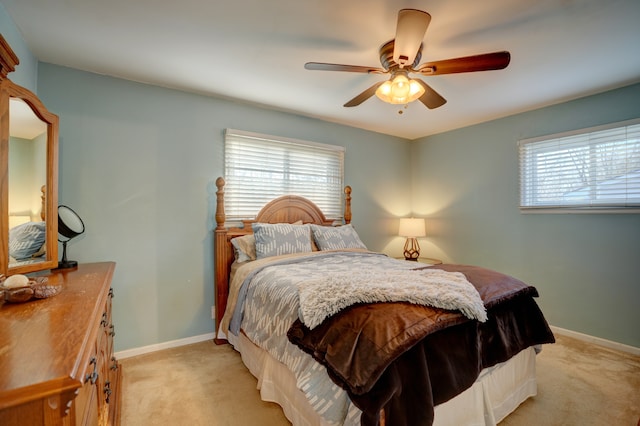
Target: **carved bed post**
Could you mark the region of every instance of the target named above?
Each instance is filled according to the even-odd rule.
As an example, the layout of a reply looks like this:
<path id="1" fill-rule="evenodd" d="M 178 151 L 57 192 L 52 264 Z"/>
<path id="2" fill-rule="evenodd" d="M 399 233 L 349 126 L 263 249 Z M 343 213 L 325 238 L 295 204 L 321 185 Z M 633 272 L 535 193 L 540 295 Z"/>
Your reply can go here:
<path id="1" fill-rule="evenodd" d="M 229 265 L 224 254 L 215 252 L 215 286 L 216 290 L 215 299 L 215 332 L 217 336 L 224 313 L 228 296 Z M 226 216 L 224 206 L 224 190 L 225 180 L 221 177 L 216 179 L 217 193 L 216 191 L 217 198 L 216 211 L 215 216 L 217 225 L 215 232 L 214 250 L 223 250 L 227 242 L 227 231 L 225 227 Z M 214 341 L 218 344 L 226 343 L 226 341 L 215 337 Z"/>
<path id="2" fill-rule="evenodd" d="M 41 189 L 41 211 L 40 216 L 42 221 L 45 221 L 46 217 L 46 186 L 42 184 Z"/>
<path id="3" fill-rule="evenodd" d="M 217 197 L 216 212 L 215 216 L 217 224 L 216 229 L 224 229 L 224 224 L 226 220 L 225 214 L 224 203 L 224 188 L 225 182 L 224 178 L 218 177 L 216 181 L 217 192 L 216 193 Z"/>
<path id="4" fill-rule="evenodd" d="M 344 216 L 345 224 L 349 224 L 351 221 L 352 216 L 351 209 L 351 192 L 352 190 L 350 186 L 346 186 L 344 189 L 345 197 L 345 209 Z"/>

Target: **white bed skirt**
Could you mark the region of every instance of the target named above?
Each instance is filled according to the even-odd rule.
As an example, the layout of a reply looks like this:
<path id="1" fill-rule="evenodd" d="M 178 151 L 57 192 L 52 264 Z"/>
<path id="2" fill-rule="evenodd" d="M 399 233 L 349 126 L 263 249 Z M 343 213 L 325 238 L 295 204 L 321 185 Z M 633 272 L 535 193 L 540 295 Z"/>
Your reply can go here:
<path id="1" fill-rule="evenodd" d="M 506 362 L 487 369 L 483 370 L 473 386 L 451 400 L 435 407 L 435 416 L 434 425 L 439 426 L 460 425 L 479 426 L 496 425 L 528 398 L 535 395 L 537 391 L 535 363 L 536 350 L 532 347 L 524 350 Z M 302 392 L 297 389 L 294 374 L 269 354 L 251 342 L 242 334 L 238 337 L 229 334 L 229 341 L 241 354 L 243 362 L 258 381 L 257 387 L 260 391 L 262 400 L 276 403 L 281 406 L 286 417 L 296 426 L 327 426 L 320 415 L 313 410 Z M 359 425 L 359 410 L 352 405 L 345 425 Z"/>

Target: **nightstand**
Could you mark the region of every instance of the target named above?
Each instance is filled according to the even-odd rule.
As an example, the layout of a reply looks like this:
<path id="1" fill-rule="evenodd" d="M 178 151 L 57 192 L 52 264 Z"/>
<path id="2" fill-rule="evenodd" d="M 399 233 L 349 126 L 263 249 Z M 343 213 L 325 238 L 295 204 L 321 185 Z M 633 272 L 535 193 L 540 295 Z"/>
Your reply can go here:
<path id="1" fill-rule="evenodd" d="M 443 263 L 442 260 L 437 259 L 433 258 L 421 257 L 417 260 L 417 262 L 434 265 L 442 264 Z M 397 257 L 397 259 L 405 260 L 405 258 L 403 257 Z"/>
<path id="2" fill-rule="evenodd" d="M 435 265 L 441 264 L 443 263 L 442 260 L 437 259 L 433 258 L 420 257 L 418 260 L 418 262 L 423 263 Z"/>

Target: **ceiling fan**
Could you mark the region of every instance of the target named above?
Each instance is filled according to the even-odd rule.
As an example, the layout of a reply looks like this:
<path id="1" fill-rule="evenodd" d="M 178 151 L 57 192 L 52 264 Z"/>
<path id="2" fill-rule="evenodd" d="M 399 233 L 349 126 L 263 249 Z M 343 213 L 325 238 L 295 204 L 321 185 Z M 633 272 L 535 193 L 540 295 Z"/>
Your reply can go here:
<path id="1" fill-rule="evenodd" d="M 346 107 L 355 107 L 375 95 L 385 102 L 396 104 L 407 104 L 418 99 L 429 109 L 438 108 L 446 103 L 445 99 L 422 80 L 409 78 L 410 72 L 425 76 L 505 69 L 510 61 L 510 52 L 504 51 L 482 54 L 419 64 L 422 55 L 423 39 L 432 16 L 424 11 L 413 9 L 403 9 L 399 11 L 395 38 L 380 47 L 380 61 L 383 68 L 314 62 L 305 63 L 305 69 L 312 70 L 337 71 L 377 74 L 391 74 L 389 80 L 376 83 L 343 105 Z"/>

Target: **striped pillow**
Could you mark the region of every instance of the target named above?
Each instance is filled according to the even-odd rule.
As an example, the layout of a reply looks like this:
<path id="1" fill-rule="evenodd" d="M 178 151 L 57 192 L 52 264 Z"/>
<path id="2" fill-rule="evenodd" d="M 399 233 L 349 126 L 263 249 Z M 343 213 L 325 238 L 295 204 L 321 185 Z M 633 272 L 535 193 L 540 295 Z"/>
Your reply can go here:
<path id="1" fill-rule="evenodd" d="M 295 253 L 312 252 L 310 225 L 297 225 L 282 223 L 275 224 L 261 223 L 253 223 L 252 226 L 255 238 L 256 254 L 257 259 L 274 256 Z"/>
<path id="2" fill-rule="evenodd" d="M 360 239 L 357 233 L 351 224 L 348 224 L 338 227 L 311 225 L 314 240 L 320 250 L 328 250 L 354 248 L 368 249 Z"/>
<path id="3" fill-rule="evenodd" d="M 45 242 L 46 230 L 46 226 L 45 222 L 28 222 L 17 226 L 9 230 L 9 255 L 18 260 L 22 260 L 30 258 L 40 250 Z"/>

